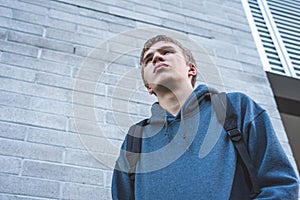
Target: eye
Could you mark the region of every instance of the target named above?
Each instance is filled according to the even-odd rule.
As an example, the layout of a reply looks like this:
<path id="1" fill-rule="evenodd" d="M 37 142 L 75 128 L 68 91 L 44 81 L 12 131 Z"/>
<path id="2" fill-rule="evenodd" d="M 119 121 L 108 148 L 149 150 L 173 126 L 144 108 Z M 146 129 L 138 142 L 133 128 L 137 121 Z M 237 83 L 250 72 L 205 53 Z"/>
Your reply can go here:
<path id="1" fill-rule="evenodd" d="M 144 61 L 144 64 L 146 65 L 153 59 L 151 57 L 147 57 Z"/>
<path id="2" fill-rule="evenodd" d="M 169 49 L 164 49 L 160 52 L 164 55 L 171 53 L 174 53 L 174 51 Z"/>

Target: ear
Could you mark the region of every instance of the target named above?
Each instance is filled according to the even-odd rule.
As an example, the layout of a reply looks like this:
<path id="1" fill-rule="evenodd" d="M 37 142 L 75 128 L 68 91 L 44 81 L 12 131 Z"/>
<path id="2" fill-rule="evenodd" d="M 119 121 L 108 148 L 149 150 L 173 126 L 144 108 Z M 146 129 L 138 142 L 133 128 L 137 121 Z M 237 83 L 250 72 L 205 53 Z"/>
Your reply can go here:
<path id="1" fill-rule="evenodd" d="M 196 68 L 195 64 L 191 63 L 189 63 L 189 69 L 188 74 L 189 78 L 191 75 L 192 77 L 196 75 L 197 75 L 197 66 Z"/>
<path id="2" fill-rule="evenodd" d="M 147 84 L 146 87 L 149 94 L 152 95 L 154 93 L 153 89 L 148 85 L 150 84 Z"/>

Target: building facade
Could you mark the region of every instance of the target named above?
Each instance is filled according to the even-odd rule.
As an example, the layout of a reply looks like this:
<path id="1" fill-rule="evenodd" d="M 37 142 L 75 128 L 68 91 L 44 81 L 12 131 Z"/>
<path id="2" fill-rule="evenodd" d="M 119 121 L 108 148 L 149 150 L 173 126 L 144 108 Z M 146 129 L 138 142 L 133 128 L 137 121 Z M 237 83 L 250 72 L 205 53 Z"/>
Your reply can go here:
<path id="1" fill-rule="evenodd" d="M 244 92 L 254 99 L 268 111 L 280 141 L 295 168 L 297 167 L 294 157 L 295 149 L 290 148 L 297 139 L 296 133 L 286 134 L 287 130 L 293 132 L 295 123 L 290 122 L 298 118 L 294 108 L 289 112 L 284 105 L 297 104 L 297 93 L 283 93 L 277 85 L 279 79 L 298 83 L 299 73 L 299 65 L 296 44 L 289 44 L 294 40 L 299 42 L 294 28 L 286 33 L 281 33 L 281 28 L 276 28 L 283 40 L 273 45 L 283 45 L 282 52 L 277 49 L 271 50 L 259 46 L 264 44 L 259 36 L 258 24 L 250 21 L 255 18 L 256 9 L 262 9 L 261 1 L 221 0 L 188 0 L 160 1 L 116 0 L 110 1 L 94 0 L 0 0 L 0 77 L 1 81 L 0 96 L 0 165 L 0 186 L 0 199 L 111 199 L 110 194 L 112 167 L 122 141 L 130 125 L 148 116 L 150 105 L 155 101 L 154 97 L 148 95 L 140 79 L 139 64 L 139 54 L 146 39 L 159 33 L 170 34 L 190 47 L 196 58 L 199 66 L 199 83 L 203 82 L 220 90 Z M 280 6 L 269 0 L 264 9 L 276 10 L 276 6 L 287 8 L 290 2 L 298 9 L 299 1 L 285 1 Z M 260 11 L 264 17 L 271 12 Z M 276 13 L 270 13 L 277 19 Z M 265 26 L 270 33 L 270 26 Z M 271 33 L 271 41 L 275 40 Z M 282 31 L 289 25 L 284 25 Z"/>

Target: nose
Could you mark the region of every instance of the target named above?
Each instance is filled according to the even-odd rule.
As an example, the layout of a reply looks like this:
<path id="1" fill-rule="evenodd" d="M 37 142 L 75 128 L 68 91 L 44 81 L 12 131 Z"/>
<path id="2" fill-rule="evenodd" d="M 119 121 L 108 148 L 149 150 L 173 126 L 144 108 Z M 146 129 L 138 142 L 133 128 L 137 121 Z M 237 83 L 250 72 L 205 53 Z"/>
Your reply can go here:
<path id="1" fill-rule="evenodd" d="M 157 62 L 164 61 L 164 58 L 162 54 L 158 52 L 155 52 L 153 56 L 152 62 L 154 66 Z"/>

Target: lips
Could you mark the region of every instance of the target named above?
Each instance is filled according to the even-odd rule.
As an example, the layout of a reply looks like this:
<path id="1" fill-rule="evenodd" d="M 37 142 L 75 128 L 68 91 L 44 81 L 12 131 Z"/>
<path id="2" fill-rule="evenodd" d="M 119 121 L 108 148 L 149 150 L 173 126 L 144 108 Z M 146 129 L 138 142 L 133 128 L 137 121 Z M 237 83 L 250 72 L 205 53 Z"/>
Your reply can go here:
<path id="1" fill-rule="evenodd" d="M 153 72 L 154 73 L 156 73 L 156 71 L 163 67 L 167 67 L 167 65 L 163 63 L 159 63 L 154 67 Z"/>

